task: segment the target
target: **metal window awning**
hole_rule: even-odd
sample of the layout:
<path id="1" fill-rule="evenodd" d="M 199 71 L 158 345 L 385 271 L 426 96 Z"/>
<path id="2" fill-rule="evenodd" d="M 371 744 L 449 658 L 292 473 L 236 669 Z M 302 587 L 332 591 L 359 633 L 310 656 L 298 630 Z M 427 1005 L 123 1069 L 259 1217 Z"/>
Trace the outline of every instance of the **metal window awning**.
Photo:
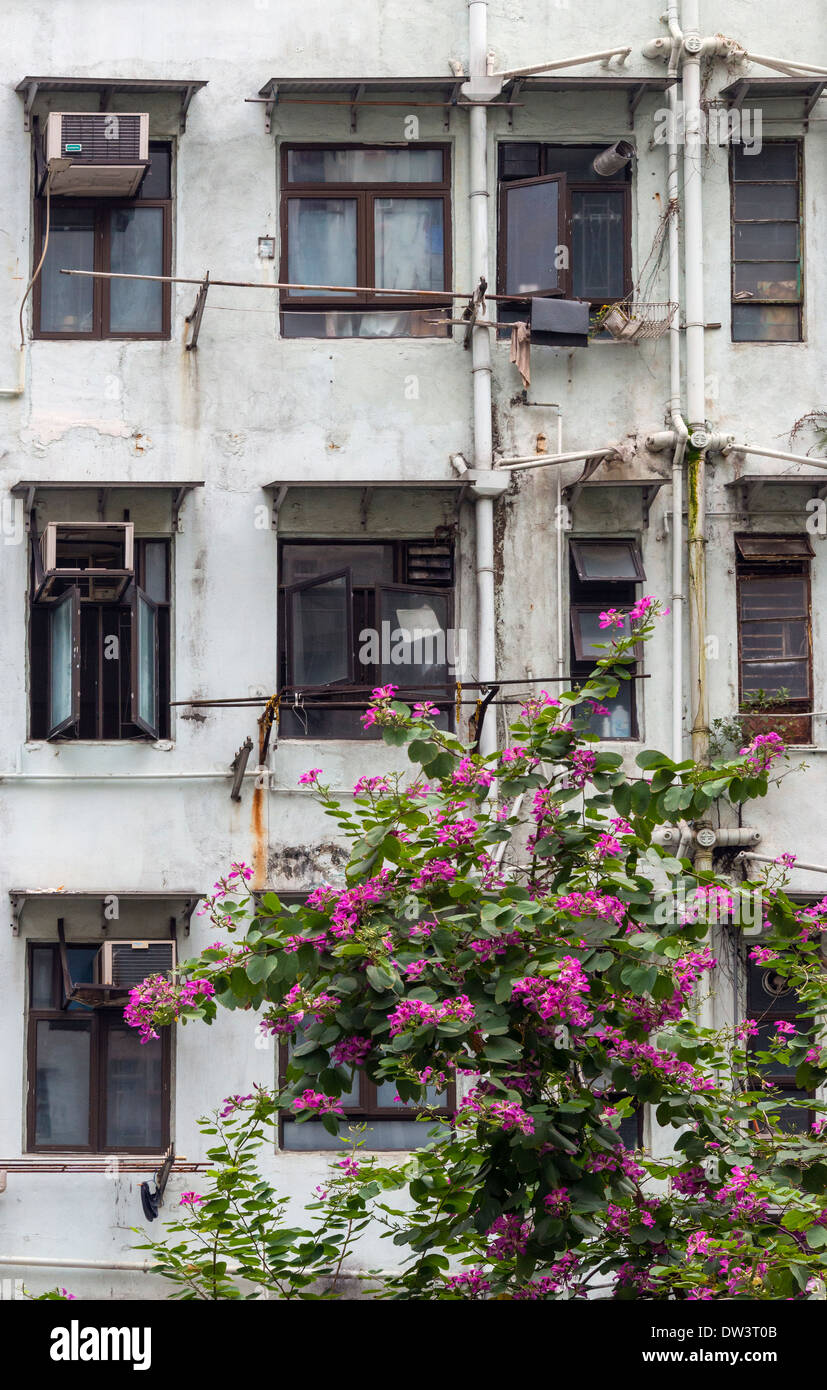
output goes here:
<path id="1" fill-rule="evenodd" d="M 179 131 L 183 134 L 186 129 L 187 114 L 191 100 L 196 92 L 207 85 L 206 80 L 178 79 L 133 79 L 115 78 L 26 76 L 16 85 L 16 91 L 21 95 L 24 105 L 24 130 L 30 131 L 34 104 L 40 93 L 97 93 L 100 111 L 109 111 L 112 96 L 123 94 L 136 97 L 173 94 L 179 96 Z"/>
<path id="2" fill-rule="evenodd" d="M 436 477 L 396 478 L 387 476 L 374 478 L 356 477 L 341 477 L 333 479 L 312 474 L 288 479 L 278 479 L 263 486 L 264 491 L 273 492 L 273 510 L 276 517 L 291 489 L 326 489 L 359 491 L 362 496 L 362 510 L 366 510 L 372 494 L 376 491 L 436 490 L 454 494 L 456 507 L 460 506 L 469 492 L 475 496 L 498 497 L 508 490 L 509 477 L 494 470 L 481 471 L 469 469 L 463 474 L 452 477 Z"/>
<path id="3" fill-rule="evenodd" d="M 741 503 L 744 510 L 750 511 L 762 490 L 794 489 L 804 494 L 804 501 L 814 498 L 827 499 L 827 481 L 822 473 L 809 475 L 797 472 L 776 474 L 743 474 L 724 485 L 727 490 L 740 492 Z"/>
<path id="4" fill-rule="evenodd" d="M 815 77 L 777 75 L 770 77 L 743 77 L 721 89 L 719 96 L 726 101 L 728 108 L 738 110 L 745 104 L 760 104 L 766 100 L 801 100 L 803 104 L 802 118 L 806 122 L 827 87 L 827 80 Z"/>
<path id="5" fill-rule="evenodd" d="M 618 491 L 632 492 L 636 491 L 640 493 L 642 524 L 644 528 L 648 528 L 650 511 L 655 497 L 669 479 L 651 476 L 643 478 L 617 478 L 609 477 L 598 479 L 591 476 L 603 459 L 598 459 L 593 461 L 589 461 L 580 478 L 562 489 L 562 499 L 572 514 L 584 490 L 611 489 Z"/>
<path id="6" fill-rule="evenodd" d="M 270 78 L 260 90 L 258 96 L 246 100 L 264 103 L 266 133 L 271 133 L 273 111 L 282 104 L 341 105 L 350 107 L 350 130 L 356 132 L 359 109 L 367 107 L 416 106 L 443 108 L 445 129 L 449 128 L 451 110 L 476 104 L 461 97 L 461 88 L 468 78 L 464 76 L 416 77 L 392 76 L 377 78 Z M 501 94 L 485 105 L 507 108 L 510 119 L 521 93 L 581 91 L 618 91 L 627 93 L 630 119 L 646 92 L 662 92 L 678 80 L 667 75 L 639 76 L 612 72 L 597 76 L 575 75 L 519 76 L 505 79 Z"/>
<path id="7" fill-rule="evenodd" d="M 84 490 L 96 493 L 99 519 L 104 520 L 103 513 L 107 497 L 110 492 L 167 491 L 171 494 L 172 529 L 175 533 L 181 530 L 180 512 L 187 494 L 195 489 L 204 486 L 204 480 L 133 480 L 123 479 L 110 481 L 49 479 L 45 480 L 24 480 L 17 481 L 10 489 L 11 495 L 25 499 L 24 505 L 27 521 L 36 502 L 38 493 Z"/>
<path id="8" fill-rule="evenodd" d="M 19 936 L 21 921 L 27 904 L 34 902 L 44 902 L 52 904 L 59 910 L 61 904 L 82 904 L 99 905 L 101 917 L 100 926 L 105 932 L 112 924 L 112 919 L 104 914 L 114 898 L 121 902 L 136 903 L 168 909 L 169 915 L 177 918 L 188 936 L 190 929 L 190 918 L 197 904 L 205 894 L 200 890 L 121 891 L 110 888 L 98 890 L 66 891 L 51 889 L 31 889 L 13 888 L 9 890 L 12 935 Z"/>

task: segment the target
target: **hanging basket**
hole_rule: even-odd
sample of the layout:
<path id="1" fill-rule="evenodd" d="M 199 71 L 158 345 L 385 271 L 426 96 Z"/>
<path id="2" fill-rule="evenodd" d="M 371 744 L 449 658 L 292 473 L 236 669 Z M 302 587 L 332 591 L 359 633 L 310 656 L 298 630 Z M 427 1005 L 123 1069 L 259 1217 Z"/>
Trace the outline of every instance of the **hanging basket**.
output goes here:
<path id="1" fill-rule="evenodd" d="M 598 331 L 606 330 L 618 341 L 636 342 L 659 339 L 667 332 L 678 307 L 677 302 L 650 302 L 629 299 L 615 303 L 605 309 L 595 325 Z"/>

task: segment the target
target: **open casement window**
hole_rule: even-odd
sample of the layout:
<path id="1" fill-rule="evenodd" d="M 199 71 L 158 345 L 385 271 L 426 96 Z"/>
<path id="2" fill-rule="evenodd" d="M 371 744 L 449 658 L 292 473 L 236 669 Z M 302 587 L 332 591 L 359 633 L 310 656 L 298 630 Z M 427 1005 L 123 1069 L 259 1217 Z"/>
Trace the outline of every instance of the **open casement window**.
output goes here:
<path id="1" fill-rule="evenodd" d="M 81 688 L 80 611 L 80 593 L 77 586 L 71 586 L 50 608 L 48 614 L 48 647 L 49 667 L 48 690 L 49 694 L 48 737 L 51 738 L 71 730 L 76 730 L 80 715 Z"/>
<path id="2" fill-rule="evenodd" d="M 380 684 L 392 683 L 402 686 L 445 686 L 448 682 L 448 597 L 430 590 L 401 586 L 379 587 L 379 632 L 388 636 L 380 667 Z"/>
<path id="3" fill-rule="evenodd" d="M 803 338 L 802 227 L 802 148 L 797 141 L 764 141 L 759 151 L 733 144 L 731 157 L 732 217 L 732 337 L 734 341 L 797 341 Z"/>
<path id="4" fill-rule="evenodd" d="M 280 688 L 287 688 L 279 710 L 282 737 L 367 738 L 379 736 L 379 730 L 364 730 L 360 718 L 376 685 L 392 683 L 402 689 L 402 698 L 433 700 L 443 712 L 436 719 L 441 727 L 449 727 L 454 696 L 445 688 L 457 659 L 452 643 L 453 553 L 451 542 L 433 539 L 396 541 L 387 540 L 310 542 L 282 541 L 281 550 Z"/>
<path id="5" fill-rule="evenodd" d="M 811 736 L 812 686 L 812 634 L 810 592 L 810 561 L 812 550 L 808 535 L 773 536 L 736 535 L 739 648 L 739 692 L 742 711 L 758 706 L 744 730 L 750 735 L 775 730 L 789 743 L 809 743 Z M 797 717 L 780 719 L 777 714 L 760 712 L 769 705 L 771 710 Z"/>
<path id="6" fill-rule="evenodd" d="M 131 525 L 50 526 L 40 540 L 32 536 L 31 593 L 29 612 L 30 662 L 30 738 L 130 739 L 169 737 L 171 607 L 168 538 L 134 541 L 134 569 Z"/>
<path id="7" fill-rule="evenodd" d="M 566 177 L 561 174 L 513 181 L 501 189 L 501 234 L 504 251 L 504 293 L 514 295 L 565 295 L 569 285 L 569 252 L 566 231 Z"/>
<path id="8" fill-rule="evenodd" d="M 140 588 L 133 585 L 130 591 L 131 621 L 131 675 L 132 679 L 131 698 L 131 716 L 134 724 L 153 738 L 159 738 L 159 626 L 158 605 Z"/>
<path id="9" fill-rule="evenodd" d="M 529 315 L 528 296 L 561 295 L 589 301 L 593 312 L 626 296 L 631 290 L 631 173 L 628 165 L 610 180 L 595 174 L 591 161 L 606 147 L 601 145 L 554 145 L 508 141 L 499 145 L 498 293 L 527 296 L 525 302 L 498 303 L 497 318 L 504 327 Z"/>
<path id="10" fill-rule="evenodd" d="M 571 638 L 570 658 L 572 682 L 576 684 L 589 676 L 597 660 L 606 659 L 612 639 L 629 635 L 628 617 L 623 627 L 600 627 L 600 613 L 612 608 L 626 614 L 637 598 L 637 584 L 646 578 L 638 541 L 630 539 L 576 538 L 570 540 L 570 616 Z M 633 739 L 638 737 L 636 687 L 634 676 L 638 675 L 643 657 L 643 644 L 639 643 L 634 647 L 635 663 L 626 668 L 631 679 L 619 681 L 617 696 L 599 702 L 603 713 L 596 709 L 589 721 L 590 730 L 602 738 L 616 740 Z"/>
<path id="11" fill-rule="evenodd" d="M 141 1044 L 137 1031 L 124 1023 L 122 1000 L 117 1007 L 95 1006 L 67 1000 L 58 944 L 38 941 L 29 947 L 27 1152 L 163 1153 L 169 1143 L 171 1030 L 163 1029 L 161 1038 Z M 93 983 L 99 944 L 69 944 L 66 948 L 68 970 L 75 984 Z"/>
<path id="12" fill-rule="evenodd" d="M 352 596 L 351 570 L 347 569 L 288 588 L 286 592 L 288 663 L 288 683 L 295 688 L 329 688 L 353 683 Z"/>
<path id="13" fill-rule="evenodd" d="M 281 221 L 282 255 L 280 282 L 298 286 L 333 286 L 328 289 L 298 288 L 280 292 L 283 336 L 339 337 L 446 336 L 447 327 L 437 321 L 450 317 L 451 300 L 418 297 L 418 291 L 439 292 L 451 289 L 450 148 L 416 142 L 401 146 L 290 146 L 283 149 Z M 390 290 L 393 294 L 375 295 L 374 288 Z"/>

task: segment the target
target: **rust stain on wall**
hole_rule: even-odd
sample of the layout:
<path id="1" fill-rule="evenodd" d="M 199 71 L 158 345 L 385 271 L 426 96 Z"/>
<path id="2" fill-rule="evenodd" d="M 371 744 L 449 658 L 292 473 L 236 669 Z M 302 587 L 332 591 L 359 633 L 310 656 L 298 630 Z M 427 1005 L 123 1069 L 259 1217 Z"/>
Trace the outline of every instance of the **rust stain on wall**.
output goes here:
<path id="1" fill-rule="evenodd" d="M 252 799 L 251 822 L 252 849 L 251 854 L 251 865 L 253 872 L 252 885 L 253 889 L 266 887 L 266 878 L 268 846 L 263 804 L 264 789 L 256 784 L 253 791 Z"/>

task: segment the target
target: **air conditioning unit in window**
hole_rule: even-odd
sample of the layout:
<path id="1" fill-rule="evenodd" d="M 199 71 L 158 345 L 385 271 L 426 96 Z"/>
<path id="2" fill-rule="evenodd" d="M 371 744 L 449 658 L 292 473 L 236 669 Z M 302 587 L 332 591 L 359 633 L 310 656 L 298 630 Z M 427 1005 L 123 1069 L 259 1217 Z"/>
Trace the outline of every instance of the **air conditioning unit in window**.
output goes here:
<path id="1" fill-rule="evenodd" d="M 45 164 L 54 159 L 71 159 L 71 167 L 52 175 L 51 190 L 52 195 L 130 197 L 135 195 L 149 166 L 149 115 L 144 113 L 99 112 L 51 112 L 47 117 L 44 142 Z"/>
<path id="2" fill-rule="evenodd" d="M 176 966 L 176 951 L 175 942 L 171 940 L 106 941 L 98 952 L 96 974 L 98 983 L 113 986 L 127 991 L 138 985 L 148 976 L 158 974 L 169 976 Z"/>
<path id="3" fill-rule="evenodd" d="M 40 557 L 42 573 L 36 597 L 50 598 L 63 591 L 65 585 L 78 585 L 81 600 L 101 602 L 118 602 L 134 577 L 134 523 L 66 523 L 48 522 L 40 538 Z"/>

